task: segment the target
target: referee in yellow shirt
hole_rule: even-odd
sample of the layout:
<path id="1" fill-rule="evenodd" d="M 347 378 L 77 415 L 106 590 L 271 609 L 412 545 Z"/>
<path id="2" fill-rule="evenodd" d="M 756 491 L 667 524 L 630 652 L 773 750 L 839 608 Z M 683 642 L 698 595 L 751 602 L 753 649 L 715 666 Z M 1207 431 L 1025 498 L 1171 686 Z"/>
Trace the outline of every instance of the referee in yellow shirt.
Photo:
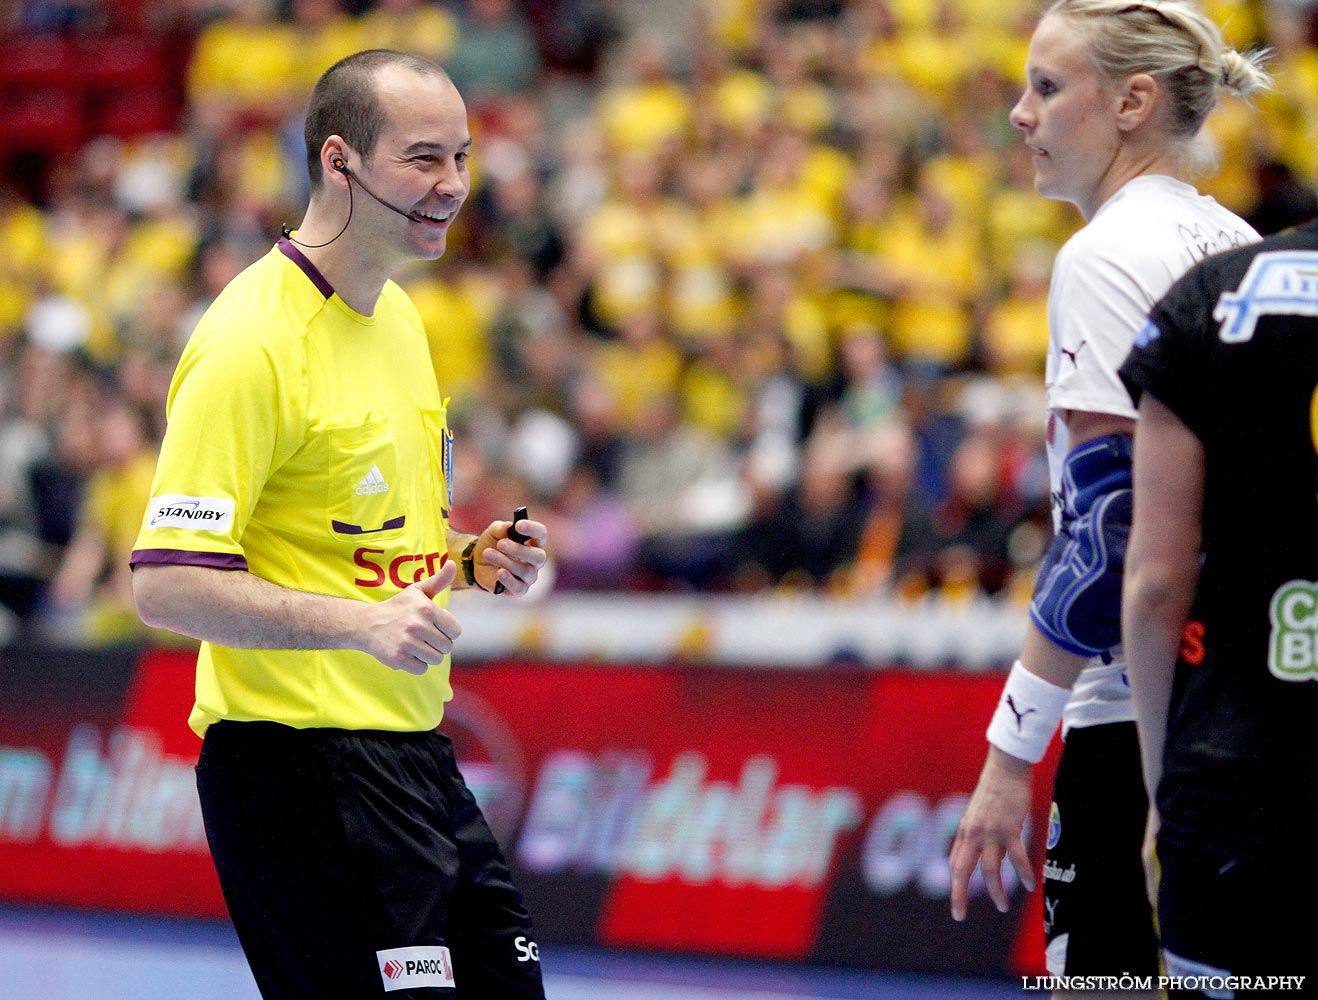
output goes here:
<path id="1" fill-rule="evenodd" d="M 477 537 L 450 529 L 452 441 L 418 311 L 389 275 L 407 261 L 437 259 L 470 186 L 467 161 L 471 140 L 464 102 L 444 71 L 426 58 L 374 49 L 342 59 L 320 78 L 310 99 L 305 132 L 313 193 L 302 226 L 231 282 L 204 316 L 183 353 L 168 396 L 168 428 L 133 560 L 135 604 L 144 622 L 202 640 L 190 726 L 205 739 L 196 771 L 209 843 L 230 912 L 263 997 L 305 1000 L 377 997 L 544 998 L 531 922 L 488 827 L 458 771 L 450 742 L 436 731 L 451 693 L 448 657 L 462 629 L 446 605 L 450 588 L 470 586 L 517 597 L 533 586 L 546 560 L 546 528 L 527 518 L 516 523 L 522 542 L 509 537 L 510 521 L 494 521 Z"/>

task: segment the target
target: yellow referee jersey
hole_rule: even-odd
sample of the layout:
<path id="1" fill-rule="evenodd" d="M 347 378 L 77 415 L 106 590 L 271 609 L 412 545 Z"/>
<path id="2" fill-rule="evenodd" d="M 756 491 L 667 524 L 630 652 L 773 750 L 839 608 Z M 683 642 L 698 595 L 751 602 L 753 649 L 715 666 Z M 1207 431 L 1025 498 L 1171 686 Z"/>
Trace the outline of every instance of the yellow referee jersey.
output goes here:
<path id="1" fill-rule="evenodd" d="M 382 601 L 438 570 L 445 553 L 451 471 L 451 442 L 421 320 L 406 294 L 392 281 L 386 285 L 372 317 L 355 313 L 286 238 L 229 284 L 205 314 L 182 355 L 167 398 L 168 425 L 148 505 L 133 553 L 132 564 L 171 563 L 244 570 L 286 588 L 365 601 Z M 361 652 L 235 649 L 202 643 L 190 726 L 200 735 L 215 720 L 272 720 L 292 726 L 422 731 L 436 727 L 451 693 L 448 659 L 421 676 L 395 671 Z"/>

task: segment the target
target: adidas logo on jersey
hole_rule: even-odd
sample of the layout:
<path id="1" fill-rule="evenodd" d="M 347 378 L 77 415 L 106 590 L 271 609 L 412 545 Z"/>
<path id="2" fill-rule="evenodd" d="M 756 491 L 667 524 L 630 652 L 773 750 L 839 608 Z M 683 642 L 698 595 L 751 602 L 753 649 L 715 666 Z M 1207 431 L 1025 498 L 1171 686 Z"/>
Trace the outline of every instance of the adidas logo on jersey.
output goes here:
<path id="1" fill-rule="evenodd" d="M 373 464 L 368 472 L 362 479 L 355 490 L 356 495 L 361 496 L 389 492 L 389 486 L 385 481 L 377 465 Z"/>

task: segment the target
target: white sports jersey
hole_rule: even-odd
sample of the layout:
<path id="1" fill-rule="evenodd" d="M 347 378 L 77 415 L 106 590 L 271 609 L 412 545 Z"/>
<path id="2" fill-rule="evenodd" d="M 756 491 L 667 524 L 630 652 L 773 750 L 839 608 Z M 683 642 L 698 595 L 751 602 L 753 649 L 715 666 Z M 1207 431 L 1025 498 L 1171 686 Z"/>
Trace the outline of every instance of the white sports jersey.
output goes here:
<path id="1" fill-rule="evenodd" d="M 1165 175 L 1143 175 L 1128 182 L 1101 206 L 1089 223 L 1067 242 L 1056 258 L 1049 295 L 1050 336 L 1046 370 L 1048 412 L 1047 443 L 1055 526 L 1060 526 L 1060 477 L 1070 441 L 1061 414 L 1072 409 L 1136 418 L 1137 412 L 1117 374 L 1151 308 L 1191 265 L 1220 251 L 1258 241 L 1258 235 L 1246 222 L 1188 184 Z M 1118 652 L 1114 663 L 1105 666 L 1097 659 L 1082 672 L 1063 715 L 1063 732 L 1075 727 L 1135 719 L 1123 659 Z"/>

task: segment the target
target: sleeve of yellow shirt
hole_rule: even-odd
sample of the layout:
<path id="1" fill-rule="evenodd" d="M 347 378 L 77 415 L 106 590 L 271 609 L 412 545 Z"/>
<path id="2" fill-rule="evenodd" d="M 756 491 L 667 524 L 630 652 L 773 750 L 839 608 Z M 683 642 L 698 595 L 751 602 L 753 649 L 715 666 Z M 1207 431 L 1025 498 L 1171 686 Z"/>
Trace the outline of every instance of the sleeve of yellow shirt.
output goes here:
<path id="1" fill-rule="evenodd" d="M 304 376 L 302 358 L 288 338 L 256 334 L 253 323 L 225 322 L 222 314 L 199 330 L 184 353 L 171 386 L 167 411 L 168 426 L 142 527 L 134 550 L 134 561 L 195 562 L 225 568 L 247 568 L 242 543 L 244 531 L 269 475 L 298 446 L 297 417 Z M 210 558 L 183 557 L 181 553 L 208 554 Z"/>

